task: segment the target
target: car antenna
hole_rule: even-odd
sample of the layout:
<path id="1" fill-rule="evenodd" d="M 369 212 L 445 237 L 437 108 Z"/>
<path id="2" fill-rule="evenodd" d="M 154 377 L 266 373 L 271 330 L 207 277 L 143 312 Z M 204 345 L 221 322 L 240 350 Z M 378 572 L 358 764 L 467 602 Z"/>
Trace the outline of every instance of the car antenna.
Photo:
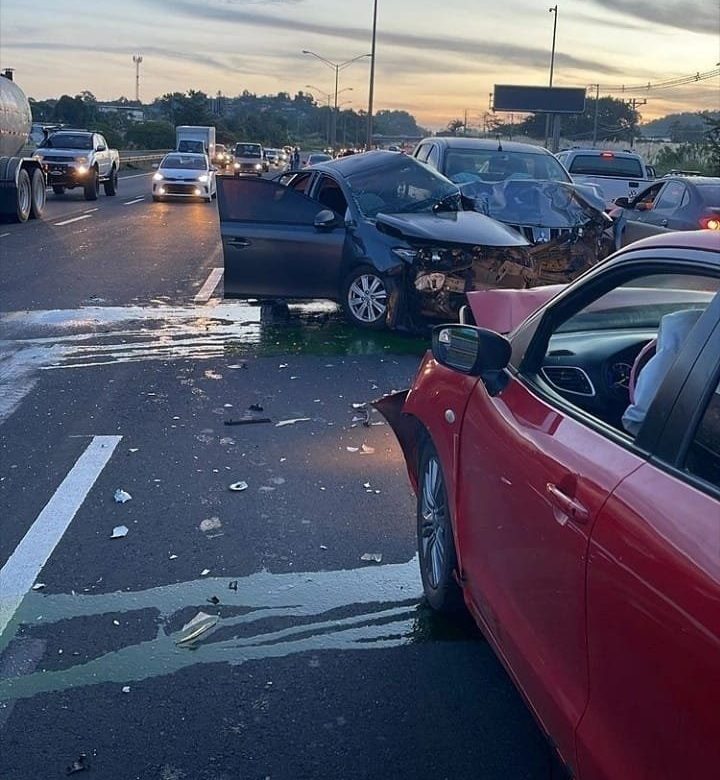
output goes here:
<path id="1" fill-rule="evenodd" d="M 498 145 L 498 147 L 497 151 L 499 152 L 503 152 L 501 137 L 499 134 L 497 137 Z"/>

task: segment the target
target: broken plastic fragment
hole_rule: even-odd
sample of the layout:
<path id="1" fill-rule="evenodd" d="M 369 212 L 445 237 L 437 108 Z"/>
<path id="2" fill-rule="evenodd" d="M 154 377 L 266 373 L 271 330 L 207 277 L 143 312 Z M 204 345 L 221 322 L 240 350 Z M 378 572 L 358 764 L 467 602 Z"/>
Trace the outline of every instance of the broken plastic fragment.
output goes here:
<path id="1" fill-rule="evenodd" d="M 364 403 L 353 403 L 352 406 L 353 409 L 357 410 L 366 408 L 366 403 L 362 402 Z"/>
<path id="2" fill-rule="evenodd" d="M 203 569 L 201 573 L 201 576 L 205 576 L 209 575 L 210 571 L 210 569 L 206 569 L 208 568 L 204 569 Z"/>
<path id="3" fill-rule="evenodd" d="M 169 560 L 174 560 L 178 558 L 178 555 L 174 554 L 170 554 L 169 556 Z"/>
<path id="4" fill-rule="evenodd" d="M 234 420 L 232 419 L 223 421 L 226 426 L 236 426 L 258 424 L 270 423 L 273 421 L 269 418 L 265 417 L 245 417 Z"/>
<path id="5" fill-rule="evenodd" d="M 365 444 L 363 444 L 361 448 L 361 454 L 374 454 L 375 450 L 374 448 L 369 446 Z"/>
<path id="6" fill-rule="evenodd" d="M 326 545 L 320 545 L 320 549 L 322 550 L 326 550 L 328 549 Z"/>
<path id="7" fill-rule="evenodd" d="M 132 496 L 123 489 L 117 489 L 114 494 L 114 499 L 116 503 L 123 504 L 131 500 Z"/>
<path id="8" fill-rule="evenodd" d="M 124 538 L 128 533 L 128 529 L 125 525 L 121 525 L 114 528 L 110 539 L 115 539 Z"/>
<path id="9" fill-rule="evenodd" d="M 37 583 L 32 586 L 32 590 L 34 591 L 38 591 L 43 589 L 46 587 L 45 583 Z"/>
<path id="10" fill-rule="evenodd" d="M 120 622 L 117 620 L 115 619 L 112 621 L 114 626 L 120 626 Z"/>
<path id="11" fill-rule="evenodd" d="M 77 760 L 74 761 L 71 765 L 66 768 L 66 775 L 71 775 L 80 772 L 89 770 L 89 766 L 86 761 L 87 757 L 85 753 L 81 753 Z"/>
<path id="12" fill-rule="evenodd" d="M 381 563 L 382 559 L 382 554 L 378 553 L 365 553 L 360 556 L 360 560 L 366 562 L 372 562 Z"/>
<path id="13" fill-rule="evenodd" d="M 122 693 L 126 694 L 130 692 L 130 686 L 123 686 L 122 691 Z"/>
<path id="14" fill-rule="evenodd" d="M 349 446 L 345 448 L 347 449 L 346 450 L 351 453 L 355 453 L 359 452 L 359 448 L 355 447 L 351 447 Z"/>
<path id="15" fill-rule="evenodd" d="M 284 420 L 278 422 L 275 427 L 283 427 L 289 425 L 293 425 L 299 422 L 310 421 L 311 418 L 304 417 L 306 418 L 296 418 Z"/>
<path id="16" fill-rule="evenodd" d="M 240 364 L 236 364 L 228 365 L 227 368 L 230 369 L 234 370 L 241 369 L 247 369 L 247 365 L 246 363 L 242 363 Z"/>
<path id="17" fill-rule="evenodd" d="M 139 448 L 131 448 L 127 451 L 130 453 L 134 453 L 133 454 L 139 451 Z"/>
<path id="18" fill-rule="evenodd" d="M 236 492 L 240 492 L 244 491 L 248 489 L 248 483 L 243 481 L 239 481 L 234 483 L 229 486 L 229 490 Z"/>
<path id="19" fill-rule="evenodd" d="M 371 483 L 369 482 L 367 482 L 363 484 L 363 486 L 364 488 L 369 489 L 371 487 Z"/>
<path id="20" fill-rule="evenodd" d="M 185 644 L 190 642 L 209 630 L 211 628 L 216 625 L 220 618 L 216 615 L 212 615 L 202 612 L 198 612 L 197 615 L 182 628 L 182 636 L 176 640 L 176 645 Z"/>
<path id="21" fill-rule="evenodd" d="M 218 530 L 222 527 L 222 523 L 218 517 L 214 516 L 209 518 L 205 519 L 201 522 L 199 527 L 201 531 L 206 533 L 212 531 Z"/>

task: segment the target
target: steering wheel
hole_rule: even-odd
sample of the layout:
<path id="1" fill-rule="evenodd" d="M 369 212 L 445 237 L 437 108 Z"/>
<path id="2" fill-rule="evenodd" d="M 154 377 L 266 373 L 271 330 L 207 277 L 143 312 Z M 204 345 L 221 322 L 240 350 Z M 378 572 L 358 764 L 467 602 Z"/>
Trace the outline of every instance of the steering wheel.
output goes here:
<path id="1" fill-rule="evenodd" d="M 635 404 L 635 390 L 638 377 L 640 373 L 655 354 L 657 349 L 657 337 L 648 342 L 641 350 L 637 356 L 632 366 L 629 381 L 629 399 L 631 404 Z"/>

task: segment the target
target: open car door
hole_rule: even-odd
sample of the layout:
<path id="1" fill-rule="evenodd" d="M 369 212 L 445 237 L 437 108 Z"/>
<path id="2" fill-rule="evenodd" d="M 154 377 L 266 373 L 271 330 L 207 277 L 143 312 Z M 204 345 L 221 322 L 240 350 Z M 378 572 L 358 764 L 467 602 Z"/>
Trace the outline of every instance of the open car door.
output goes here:
<path id="1" fill-rule="evenodd" d="M 318 221 L 319 214 L 324 211 L 322 204 L 278 182 L 264 179 L 219 177 L 217 183 L 220 226 L 224 258 L 224 286 L 226 298 L 337 298 L 339 287 L 345 228 L 341 221 L 336 220 L 332 223 Z"/>

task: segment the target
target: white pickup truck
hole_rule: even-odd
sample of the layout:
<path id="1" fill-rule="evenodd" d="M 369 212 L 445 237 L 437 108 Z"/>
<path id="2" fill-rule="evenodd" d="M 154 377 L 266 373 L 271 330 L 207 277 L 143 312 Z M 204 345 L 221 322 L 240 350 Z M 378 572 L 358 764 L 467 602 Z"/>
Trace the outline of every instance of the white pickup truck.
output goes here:
<path id="1" fill-rule="evenodd" d="M 56 195 L 63 195 L 67 189 L 83 188 L 85 200 L 97 200 L 101 182 L 107 196 L 116 196 L 118 186 L 119 154 L 117 150 L 108 148 L 107 140 L 101 135 L 87 130 L 62 130 L 52 133 L 35 151 L 33 157 L 41 163 L 48 181 Z"/>
<path id="2" fill-rule="evenodd" d="M 612 206 L 615 199 L 619 197 L 626 197 L 632 200 L 647 184 L 655 179 L 655 172 L 651 167 L 646 165 L 641 156 L 635 153 L 626 151 L 603 151 L 596 149 L 571 149 L 559 152 L 556 156 L 569 172 L 573 181 L 578 184 L 593 184 L 598 188 L 608 207 Z"/>

